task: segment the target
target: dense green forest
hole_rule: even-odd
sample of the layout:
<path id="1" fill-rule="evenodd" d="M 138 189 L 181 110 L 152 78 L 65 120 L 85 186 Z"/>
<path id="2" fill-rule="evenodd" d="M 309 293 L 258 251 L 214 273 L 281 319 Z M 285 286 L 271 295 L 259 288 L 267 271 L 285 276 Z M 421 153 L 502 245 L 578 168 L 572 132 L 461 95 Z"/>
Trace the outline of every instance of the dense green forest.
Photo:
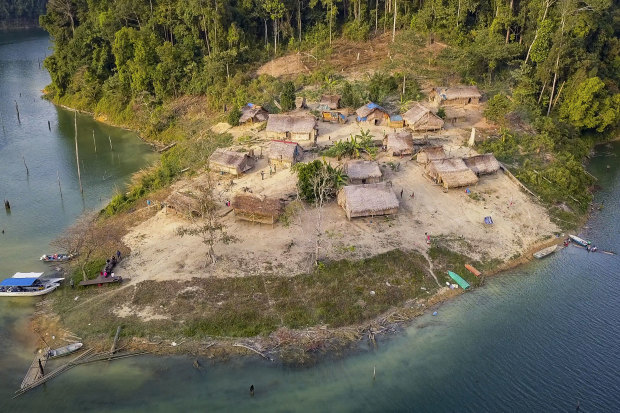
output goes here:
<path id="1" fill-rule="evenodd" d="M 484 143 L 482 150 L 492 150 L 515 169 L 519 177 L 547 200 L 584 210 L 590 198 L 587 189 L 592 183 L 580 164 L 596 140 L 616 130 L 620 116 L 620 11 L 617 2 L 610 0 L 196 0 L 50 0 L 39 23 L 54 37 L 55 51 L 44 63 L 53 78 L 47 94 L 59 102 L 103 114 L 120 124 L 133 125 L 147 113 L 148 133 L 156 135 L 174 121 L 174 111 L 163 111 L 167 103 L 185 96 L 201 96 L 213 113 L 250 102 L 266 103 L 283 91 L 283 83 L 272 78 L 250 76 L 259 63 L 298 50 L 319 59 L 329 55 L 337 41 L 369 41 L 370 48 L 377 36 L 389 37 L 391 62 L 405 56 L 400 68 L 410 80 L 419 77 L 423 66 L 413 60 L 412 51 L 439 40 L 448 45 L 434 63 L 449 68 L 451 76 L 432 78 L 437 84 L 448 80 L 480 85 L 489 99 L 486 116 L 502 125 L 501 139 Z M 294 80 L 296 88 L 313 83 L 331 89 L 335 80 L 344 100 L 357 104 L 368 98 L 379 101 L 400 89 L 390 65 L 363 84 L 350 83 L 326 64 L 321 67 L 318 76 L 300 76 Z M 421 98 L 415 82 L 410 82 L 402 101 Z"/>
<path id="2" fill-rule="evenodd" d="M 0 27 L 12 25 L 15 22 L 29 22 L 33 24 L 37 24 L 39 16 L 45 13 L 47 0 L 0 0 Z"/>

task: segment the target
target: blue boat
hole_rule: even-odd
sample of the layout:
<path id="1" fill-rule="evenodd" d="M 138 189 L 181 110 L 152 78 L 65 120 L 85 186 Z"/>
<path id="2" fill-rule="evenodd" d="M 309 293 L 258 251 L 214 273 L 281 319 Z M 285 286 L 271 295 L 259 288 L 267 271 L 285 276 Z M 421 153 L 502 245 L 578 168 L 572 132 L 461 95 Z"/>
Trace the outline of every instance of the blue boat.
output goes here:
<path id="1" fill-rule="evenodd" d="M 574 235 L 569 235 L 570 239 L 575 243 L 584 247 L 586 247 L 591 244 L 591 242 L 583 239 Z"/>
<path id="2" fill-rule="evenodd" d="M 470 284 L 457 274 L 451 271 L 448 271 L 449 276 L 458 284 L 461 288 L 466 289 L 470 287 Z"/>

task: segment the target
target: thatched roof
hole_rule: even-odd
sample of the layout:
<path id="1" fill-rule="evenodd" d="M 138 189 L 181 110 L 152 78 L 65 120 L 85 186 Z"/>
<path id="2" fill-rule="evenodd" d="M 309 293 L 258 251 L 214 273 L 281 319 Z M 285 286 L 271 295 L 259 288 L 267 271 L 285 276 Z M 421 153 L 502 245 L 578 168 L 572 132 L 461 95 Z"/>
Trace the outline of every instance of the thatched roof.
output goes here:
<path id="1" fill-rule="evenodd" d="M 463 159 L 464 163 L 475 173 L 480 174 L 486 174 L 493 173 L 499 170 L 500 168 L 499 162 L 496 159 L 492 153 L 478 155 Z"/>
<path id="2" fill-rule="evenodd" d="M 286 161 L 293 163 L 298 161 L 303 158 L 303 150 L 298 143 L 294 142 L 285 141 L 277 140 L 273 140 L 268 143 L 269 159 L 276 159 Z"/>
<path id="3" fill-rule="evenodd" d="M 390 133 L 386 135 L 386 145 L 389 152 L 400 154 L 411 154 L 413 150 L 413 138 L 411 133 L 406 131 L 400 131 L 396 132 Z"/>
<path id="4" fill-rule="evenodd" d="M 315 118 L 311 116 L 301 115 L 273 114 L 269 116 L 266 128 L 266 132 L 273 132 L 284 133 L 288 132 L 295 133 L 311 133 L 317 126 L 317 122 Z"/>
<path id="5" fill-rule="evenodd" d="M 331 110 L 339 109 L 341 97 L 340 95 L 322 95 L 320 100 L 319 105 L 321 108 L 325 107 Z"/>
<path id="6" fill-rule="evenodd" d="M 209 158 L 210 163 L 227 166 L 233 168 L 239 168 L 243 169 L 242 167 L 245 160 L 249 155 L 245 153 L 238 152 L 217 148 Z"/>
<path id="7" fill-rule="evenodd" d="M 449 87 L 451 88 L 441 87 L 435 88 L 435 92 L 440 96 L 442 100 L 462 99 L 475 98 L 480 98 L 481 94 L 476 86 L 457 86 L 455 87 Z"/>
<path id="8" fill-rule="evenodd" d="M 232 206 L 235 212 L 240 212 L 245 214 L 277 218 L 284 210 L 284 202 L 280 199 L 248 194 L 236 194 L 232 202 Z"/>
<path id="9" fill-rule="evenodd" d="M 366 117 L 374 111 L 379 110 L 387 114 L 386 110 L 380 106 L 372 102 L 369 103 L 357 109 L 356 112 L 359 118 L 364 118 Z"/>
<path id="10" fill-rule="evenodd" d="M 404 120 L 409 124 L 414 124 L 420 120 L 424 115 L 430 112 L 430 110 L 424 106 L 416 102 L 409 110 L 402 115 Z"/>
<path id="11" fill-rule="evenodd" d="M 240 123 L 244 123 L 254 118 L 259 122 L 266 121 L 269 116 L 268 112 L 261 106 L 252 104 L 253 103 L 249 103 L 241 109 L 242 114 L 239 120 Z"/>
<path id="12" fill-rule="evenodd" d="M 359 160 L 351 160 L 346 163 L 344 168 L 347 175 L 350 179 L 360 179 L 377 178 L 381 178 L 382 173 L 377 163 L 373 161 Z"/>
<path id="13" fill-rule="evenodd" d="M 446 188 L 451 188 L 465 186 L 474 184 L 478 182 L 477 176 L 467 167 L 462 159 L 458 158 L 451 158 L 445 159 L 431 161 L 427 166 L 427 171 L 429 175 L 442 182 Z"/>
<path id="14" fill-rule="evenodd" d="M 442 146 L 432 146 L 421 149 L 418 155 L 418 159 L 425 157 L 425 161 L 428 162 L 435 160 L 440 160 L 446 158 L 445 152 Z"/>
<path id="15" fill-rule="evenodd" d="M 344 207 L 349 211 L 351 216 L 364 215 L 379 215 L 390 209 L 398 209 L 399 205 L 399 201 L 390 187 L 383 182 L 378 184 L 350 185 L 342 188 L 339 197 L 339 204 Z"/>
<path id="16" fill-rule="evenodd" d="M 166 204 L 178 211 L 181 212 L 190 214 L 194 213 L 198 214 L 200 212 L 200 208 L 198 200 L 197 195 L 188 190 L 182 191 L 175 191 L 170 194 L 166 200 Z"/>

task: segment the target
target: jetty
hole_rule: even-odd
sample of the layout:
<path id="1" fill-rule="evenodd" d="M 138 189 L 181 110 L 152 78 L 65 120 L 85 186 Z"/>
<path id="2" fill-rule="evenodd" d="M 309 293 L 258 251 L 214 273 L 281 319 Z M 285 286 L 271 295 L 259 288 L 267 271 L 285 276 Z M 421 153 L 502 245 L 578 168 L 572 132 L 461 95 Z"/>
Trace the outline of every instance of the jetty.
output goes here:
<path id="1" fill-rule="evenodd" d="M 32 383 L 43 377 L 41 373 L 41 369 L 39 365 L 39 360 L 41 363 L 41 367 L 44 368 L 47 362 L 47 355 L 50 348 L 48 347 L 36 354 L 20 386 L 20 390 L 28 386 Z"/>
<path id="2" fill-rule="evenodd" d="M 90 280 L 82 281 L 78 284 L 81 286 L 99 285 L 103 284 L 120 283 L 124 280 L 121 276 L 107 276 L 109 277 L 98 276 L 97 278 Z"/>

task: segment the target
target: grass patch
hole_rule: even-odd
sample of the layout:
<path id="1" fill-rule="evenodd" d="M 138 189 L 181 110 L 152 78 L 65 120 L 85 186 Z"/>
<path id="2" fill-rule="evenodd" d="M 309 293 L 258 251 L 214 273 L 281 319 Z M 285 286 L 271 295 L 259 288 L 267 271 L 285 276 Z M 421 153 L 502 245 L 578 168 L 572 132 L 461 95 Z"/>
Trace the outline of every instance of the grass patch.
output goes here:
<path id="1" fill-rule="evenodd" d="M 367 321 L 394 307 L 401 306 L 408 300 L 428 295 L 438 289 L 437 285 L 428 271 L 425 258 L 418 253 L 395 250 L 359 261 L 341 260 L 324 264 L 314 272 L 290 277 L 268 275 L 221 279 L 198 275 L 191 281 L 143 282 L 81 306 L 76 310 L 77 305 L 106 291 L 106 286 L 79 290 L 80 299 L 77 303 L 73 300 L 77 292 L 65 287 L 55 297 L 55 308 L 69 328 L 88 337 L 96 336 L 105 337 L 121 323 L 128 334 L 136 336 L 158 336 L 171 339 L 183 336 L 198 338 L 208 336 L 243 337 L 269 334 L 280 327 L 301 328 L 323 324 L 334 328 Z M 125 305 L 137 310 L 149 308 L 152 313 L 170 317 L 164 320 L 143 321 L 135 315 L 119 320 L 113 310 Z"/>
<path id="2" fill-rule="evenodd" d="M 473 287 L 479 287 L 482 283 L 482 279 L 475 276 L 465 268 L 465 264 L 470 264 L 480 270 L 486 269 L 481 262 L 472 259 L 460 253 L 455 251 L 446 245 L 445 241 L 439 238 L 434 239 L 429 250 L 429 256 L 433 263 L 435 275 L 443 286 L 447 282 L 454 283 L 447 273 L 449 271 L 455 272 L 468 282 Z"/>

